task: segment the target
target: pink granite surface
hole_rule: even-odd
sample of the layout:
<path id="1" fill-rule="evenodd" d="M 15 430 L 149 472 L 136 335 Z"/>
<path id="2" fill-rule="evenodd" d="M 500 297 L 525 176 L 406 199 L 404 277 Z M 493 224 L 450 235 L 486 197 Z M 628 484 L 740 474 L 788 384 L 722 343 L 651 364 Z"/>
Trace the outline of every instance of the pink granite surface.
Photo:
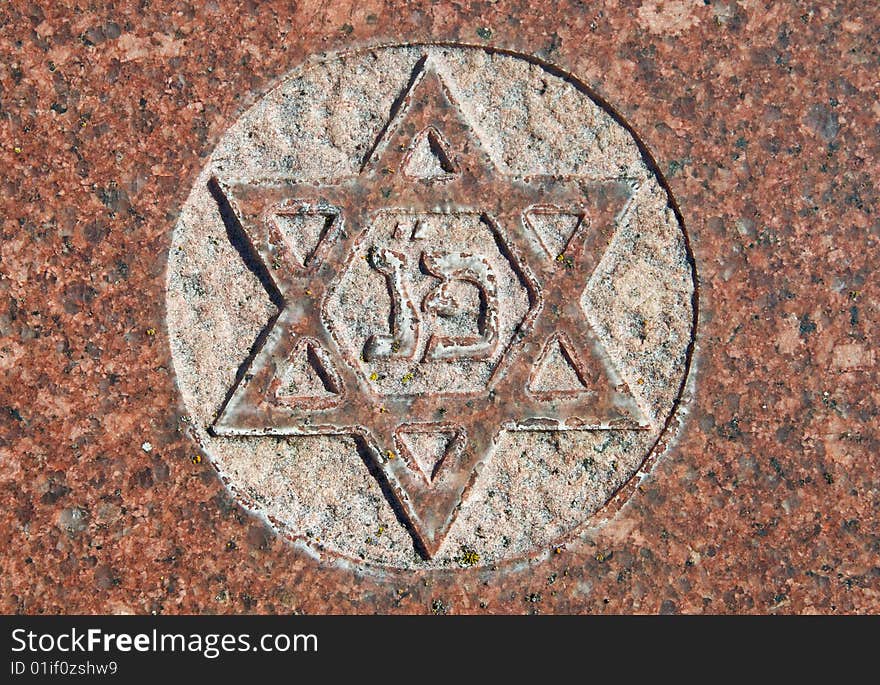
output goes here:
<path id="1" fill-rule="evenodd" d="M 880 505 L 878 434 L 878 205 L 880 10 L 874 2 L 761 3 L 740 1 L 512 2 L 247 2 L 33 3 L 14 0 L 0 7 L 0 486 L 0 610 L 8 613 L 445 612 L 755 612 L 875 613 L 880 607 Z M 677 442 L 607 526 L 574 539 L 543 562 L 447 572 L 371 572 L 319 563 L 277 536 L 235 504 L 190 437 L 171 368 L 163 308 L 167 251 L 178 210 L 217 139 L 244 109 L 311 53 L 351 46 L 425 40 L 459 41 L 518 50 L 569 70 L 618 110 L 653 154 L 680 208 L 696 260 L 701 296 L 693 395 Z"/>

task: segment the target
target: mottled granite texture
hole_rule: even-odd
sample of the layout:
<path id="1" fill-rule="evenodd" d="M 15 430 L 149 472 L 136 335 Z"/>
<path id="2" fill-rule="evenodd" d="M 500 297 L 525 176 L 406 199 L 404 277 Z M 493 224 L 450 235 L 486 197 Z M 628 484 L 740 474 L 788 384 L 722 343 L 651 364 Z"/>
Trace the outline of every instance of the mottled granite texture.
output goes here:
<path id="1" fill-rule="evenodd" d="M 878 89 L 880 8 L 873 2 L 789 3 L 633 0 L 619 3 L 421 2 L 177 3 L 32 3 L 15 0 L 0 7 L 0 214 L 2 225 L 0 300 L 0 610 L 29 613 L 82 612 L 874 612 L 880 608 L 880 536 L 876 374 L 878 195 Z M 365 574 L 349 567 L 322 565 L 282 540 L 232 503 L 213 469 L 194 449 L 172 374 L 163 307 L 167 251 L 176 216 L 212 147 L 238 114 L 311 53 L 357 44 L 452 39 L 528 52 L 573 72 L 619 110 L 652 152 L 679 204 L 697 262 L 701 303 L 692 395 L 677 442 L 606 528 L 585 533 L 539 563 L 452 572 Z"/>

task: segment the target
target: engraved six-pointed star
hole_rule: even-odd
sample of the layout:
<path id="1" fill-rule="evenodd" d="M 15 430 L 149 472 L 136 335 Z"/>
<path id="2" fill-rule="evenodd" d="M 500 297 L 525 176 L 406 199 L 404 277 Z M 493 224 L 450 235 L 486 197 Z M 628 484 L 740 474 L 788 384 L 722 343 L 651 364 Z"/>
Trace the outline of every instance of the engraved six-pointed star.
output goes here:
<path id="1" fill-rule="evenodd" d="M 212 427 L 214 435 L 231 437 L 277 435 L 353 435 L 362 456 L 425 557 L 436 555 L 502 430 L 645 430 L 651 425 L 592 329 L 580 300 L 636 190 L 631 179 L 546 176 L 513 176 L 499 172 L 455 94 L 455 85 L 439 60 L 425 56 L 417 62 L 405 90 L 390 105 L 390 115 L 354 175 L 329 180 L 289 179 L 257 184 L 229 183 L 214 177 L 209 184 L 231 235 L 240 237 L 239 248 L 279 309 L 256 341 Z M 339 342 L 327 301 L 353 259 L 367 258 L 393 290 L 396 263 L 402 259 L 393 244 L 358 255 L 375 217 L 390 210 L 416 215 L 476 216 L 526 295 L 529 309 L 508 338 L 499 340 L 484 320 L 481 341 L 460 344 L 445 338 L 413 363 L 454 363 L 459 356 L 497 353 L 486 388 L 464 392 L 379 392 L 364 371 L 360 359 Z M 437 279 L 438 289 L 420 311 L 413 303 L 391 300 L 391 330 L 375 332 L 363 342 L 366 355 L 415 354 L 415 338 L 406 338 L 406 329 L 448 307 L 443 278 L 477 281 L 480 265 L 489 262 L 441 241 L 422 252 L 423 277 Z M 393 236 L 402 243 L 422 239 L 418 220 Z"/>

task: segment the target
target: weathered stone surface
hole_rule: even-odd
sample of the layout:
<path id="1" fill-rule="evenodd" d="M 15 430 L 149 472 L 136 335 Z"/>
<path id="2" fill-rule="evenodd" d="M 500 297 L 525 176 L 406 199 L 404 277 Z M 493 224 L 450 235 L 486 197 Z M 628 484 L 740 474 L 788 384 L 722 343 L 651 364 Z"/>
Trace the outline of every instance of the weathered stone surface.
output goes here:
<path id="1" fill-rule="evenodd" d="M 1 607 L 9 612 L 352 611 L 479 612 L 865 612 L 878 610 L 876 293 L 877 215 L 877 9 L 872 3 L 764 7 L 745 2 L 558 3 L 538 8 L 510 1 L 468 6 L 402 2 L 390 7 L 368 1 L 350 5 L 267 3 L 250 6 L 121 3 L 104 13 L 72 3 L 9 3 L 0 9 L 2 177 L 0 447 Z M 465 506 L 435 556 L 416 555 L 406 524 L 390 516 L 379 543 L 360 552 L 340 527 L 308 545 L 295 544 L 238 504 L 212 464 L 240 491 L 245 479 L 218 450 L 198 446 L 213 418 L 194 422 L 194 383 L 186 380 L 173 308 L 175 262 L 190 254 L 178 240 L 212 172 L 220 189 L 232 187 L 258 159 L 232 150 L 234 134 L 298 65 L 329 62 L 318 53 L 438 40 L 509 49 L 555 66 L 548 87 L 570 71 L 641 137 L 633 155 L 668 183 L 694 253 L 700 307 L 690 390 L 676 415 L 683 423 L 644 476 L 629 480 L 605 522 L 554 513 L 568 525 L 524 533 L 510 555 L 488 544 L 470 553 Z M 344 176 L 360 143 L 347 117 L 371 117 L 358 98 L 379 102 L 405 85 L 397 71 L 377 68 L 351 109 L 333 108 L 329 143 L 308 139 L 309 123 L 297 115 L 280 128 L 293 147 L 279 158 L 276 138 L 255 141 L 276 174 L 320 164 L 329 178 Z M 522 108 L 494 106 L 499 92 L 467 84 L 476 68 L 457 74 L 479 128 L 508 132 L 490 147 L 500 169 L 515 163 L 578 165 L 562 128 L 547 136 L 546 148 L 530 144 Z M 226 278 L 227 301 L 250 296 L 217 344 L 241 344 L 241 359 L 228 354 L 231 378 L 278 304 L 239 271 Z M 361 457 L 357 474 L 345 449 L 327 449 L 336 464 L 316 480 L 352 493 L 374 481 Z M 426 140 L 402 166 L 416 182 L 455 168 L 429 151 L 444 142 Z M 559 379 L 566 353 L 550 349 L 546 378 L 531 378 L 536 393 Z M 640 324 L 609 314 L 609 337 L 639 335 Z M 501 445 L 488 464 L 514 474 L 518 452 Z M 202 231 L 215 229 L 218 206 L 210 191 Z M 560 502 L 553 492 L 518 505 L 529 516 L 543 502 Z M 376 491 L 374 521 L 388 515 L 391 499 Z M 536 462 L 559 453 L 553 439 L 572 440 L 576 431 L 548 440 Z M 574 99 L 558 111 L 582 117 L 591 108 Z M 544 228 L 544 245 L 558 244 L 562 227 Z M 281 457 L 290 483 L 301 477 L 294 460 Z M 309 532 L 278 519 L 286 535 Z M 582 454 L 583 445 L 562 445 L 561 454 Z M 191 292 L 220 286 L 191 279 Z M 221 160 L 238 178 L 222 178 Z M 609 354 L 624 369 L 622 348 Z M 648 418 L 665 416 L 661 400 Z M 367 324 L 353 320 L 350 338 Z M 638 271 L 625 283 L 638 291 Z M 587 297 L 584 311 L 602 309 Z"/>
<path id="2" fill-rule="evenodd" d="M 249 111 L 224 136 L 199 177 L 174 232 L 170 255 L 167 313 L 175 370 L 196 436 L 241 499 L 289 535 L 316 550 L 378 565 L 412 568 L 457 567 L 463 558 L 486 565 L 548 552 L 586 523 L 636 473 L 663 433 L 684 386 L 695 325 L 693 264 L 669 198 L 630 134 L 576 84 L 523 57 L 446 44 L 371 49 L 313 60 L 294 72 Z"/>

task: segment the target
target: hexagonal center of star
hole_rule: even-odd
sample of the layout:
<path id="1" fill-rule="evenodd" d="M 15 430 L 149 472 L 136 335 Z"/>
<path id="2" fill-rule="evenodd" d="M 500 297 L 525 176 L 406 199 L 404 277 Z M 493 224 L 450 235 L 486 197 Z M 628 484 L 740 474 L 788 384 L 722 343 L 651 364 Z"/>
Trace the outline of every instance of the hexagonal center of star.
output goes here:
<path id="1" fill-rule="evenodd" d="M 493 372 L 532 305 L 520 267 L 505 240 L 503 229 L 490 217 L 478 211 L 409 212 L 404 210 L 381 210 L 372 215 L 366 229 L 356 243 L 343 271 L 329 292 L 321 316 L 342 350 L 372 390 L 381 395 L 478 393 L 486 389 Z"/>

